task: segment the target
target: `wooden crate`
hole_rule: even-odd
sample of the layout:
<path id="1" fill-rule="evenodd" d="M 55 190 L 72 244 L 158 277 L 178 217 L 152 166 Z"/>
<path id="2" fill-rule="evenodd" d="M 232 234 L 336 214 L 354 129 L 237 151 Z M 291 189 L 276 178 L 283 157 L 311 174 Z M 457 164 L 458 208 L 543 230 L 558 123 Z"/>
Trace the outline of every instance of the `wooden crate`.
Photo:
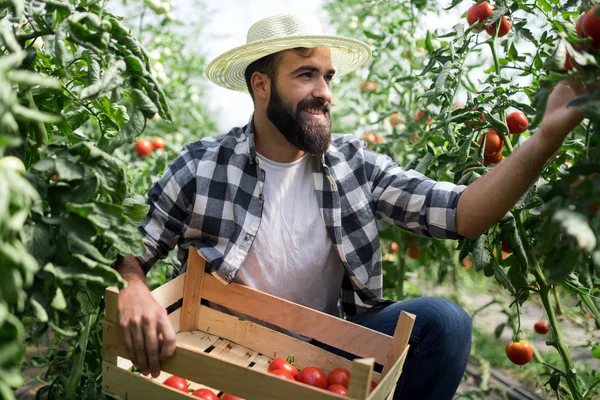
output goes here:
<path id="1" fill-rule="evenodd" d="M 177 333 L 177 349 L 170 359 L 161 363 L 162 373 L 157 379 L 130 372 L 131 365 L 119 330 L 117 317 L 118 290 L 113 287 L 106 289 L 106 316 L 104 324 L 103 348 L 105 356 L 103 366 L 103 393 L 119 399 L 182 399 L 195 397 L 165 386 L 161 383 L 172 374 L 191 380 L 190 388 L 208 387 L 216 393 L 226 392 L 248 399 L 329 400 L 345 398 L 376 400 L 391 399 L 409 348 L 408 342 L 415 318 L 412 314 L 401 314 L 393 337 L 235 283 L 225 286 L 210 274 L 205 273 L 205 260 L 192 248 L 189 253 L 187 272 L 153 291 L 152 296 L 170 312 L 169 318 Z M 296 367 L 316 366 L 328 373 L 336 367 L 347 368 L 351 373 L 348 397 L 296 382 L 282 379 L 267 373 L 268 362 L 277 357 L 285 358 L 293 353 Z M 312 338 L 363 358 L 350 361 L 310 344 L 252 322 L 201 305 L 202 298 L 241 313 Z M 381 374 L 373 371 L 374 363 L 384 366 Z M 371 380 L 378 382 L 377 388 L 369 394 Z"/>

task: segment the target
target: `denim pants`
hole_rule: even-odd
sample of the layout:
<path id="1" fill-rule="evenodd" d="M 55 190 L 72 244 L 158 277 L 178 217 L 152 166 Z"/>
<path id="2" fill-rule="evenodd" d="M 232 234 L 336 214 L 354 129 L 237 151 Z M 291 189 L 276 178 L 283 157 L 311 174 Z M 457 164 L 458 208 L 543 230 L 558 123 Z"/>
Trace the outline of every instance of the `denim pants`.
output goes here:
<path id="1" fill-rule="evenodd" d="M 409 342 L 410 347 L 393 399 L 412 400 L 441 400 L 452 399 L 462 379 L 470 355 L 472 325 L 470 317 L 462 308 L 451 302 L 440 298 L 424 297 L 397 302 L 391 305 L 348 318 L 352 322 L 389 335 L 393 335 L 400 312 L 404 311 L 417 315 Z M 357 357 L 314 340 L 313 344 L 351 360 Z"/>

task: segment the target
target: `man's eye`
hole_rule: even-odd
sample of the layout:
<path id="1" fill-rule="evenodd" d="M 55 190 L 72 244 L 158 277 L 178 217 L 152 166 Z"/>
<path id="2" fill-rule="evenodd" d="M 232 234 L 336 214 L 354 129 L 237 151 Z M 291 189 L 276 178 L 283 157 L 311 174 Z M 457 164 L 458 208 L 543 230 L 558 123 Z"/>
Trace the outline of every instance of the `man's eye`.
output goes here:
<path id="1" fill-rule="evenodd" d="M 333 75 L 328 75 L 325 77 L 327 81 L 331 81 L 333 79 Z"/>
<path id="2" fill-rule="evenodd" d="M 304 73 L 303 73 L 299 76 L 308 77 L 310 78 L 312 75 L 312 73 L 310 72 L 306 72 Z"/>

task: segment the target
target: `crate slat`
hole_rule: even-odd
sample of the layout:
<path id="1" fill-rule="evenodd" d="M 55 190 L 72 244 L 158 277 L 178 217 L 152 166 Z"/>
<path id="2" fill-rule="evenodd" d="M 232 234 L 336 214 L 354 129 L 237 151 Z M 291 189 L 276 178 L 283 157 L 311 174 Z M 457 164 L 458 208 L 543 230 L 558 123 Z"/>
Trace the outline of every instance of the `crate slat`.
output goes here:
<path id="1" fill-rule="evenodd" d="M 238 365 L 247 367 L 258 355 L 258 353 L 252 350 L 225 339 L 219 339 L 219 340 L 210 354 L 223 360 Z"/>

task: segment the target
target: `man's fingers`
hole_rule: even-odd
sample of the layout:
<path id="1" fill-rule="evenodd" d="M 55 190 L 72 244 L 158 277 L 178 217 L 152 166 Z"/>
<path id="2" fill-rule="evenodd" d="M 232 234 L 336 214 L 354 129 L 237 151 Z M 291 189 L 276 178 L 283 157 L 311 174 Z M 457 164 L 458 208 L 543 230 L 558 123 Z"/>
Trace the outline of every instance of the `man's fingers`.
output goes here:
<path id="1" fill-rule="evenodd" d="M 174 330 L 171 324 L 167 318 L 162 318 L 157 321 L 157 331 L 162 337 L 160 352 L 160 360 L 163 361 L 167 359 L 172 356 L 176 348 L 176 338 Z"/>
<path id="2" fill-rule="evenodd" d="M 156 378 L 160 373 L 160 366 L 158 358 L 159 354 L 159 347 L 157 338 L 156 321 L 152 318 L 148 318 L 144 320 L 143 328 L 145 343 L 145 347 L 148 361 L 148 365 L 153 377 Z"/>
<path id="3" fill-rule="evenodd" d="M 123 336 L 127 353 L 128 353 L 130 359 L 133 363 L 134 365 L 139 367 L 139 364 L 137 360 L 133 346 L 132 336 L 130 330 L 126 327 L 121 327 L 122 336 Z"/>
<path id="4" fill-rule="evenodd" d="M 133 346 L 136 358 L 138 362 L 138 366 L 144 375 L 148 375 L 148 361 L 145 344 L 145 340 L 143 332 L 143 328 L 140 321 L 139 323 L 133 324 L 131 329 L 132 333 L 133 342 Z"/>

